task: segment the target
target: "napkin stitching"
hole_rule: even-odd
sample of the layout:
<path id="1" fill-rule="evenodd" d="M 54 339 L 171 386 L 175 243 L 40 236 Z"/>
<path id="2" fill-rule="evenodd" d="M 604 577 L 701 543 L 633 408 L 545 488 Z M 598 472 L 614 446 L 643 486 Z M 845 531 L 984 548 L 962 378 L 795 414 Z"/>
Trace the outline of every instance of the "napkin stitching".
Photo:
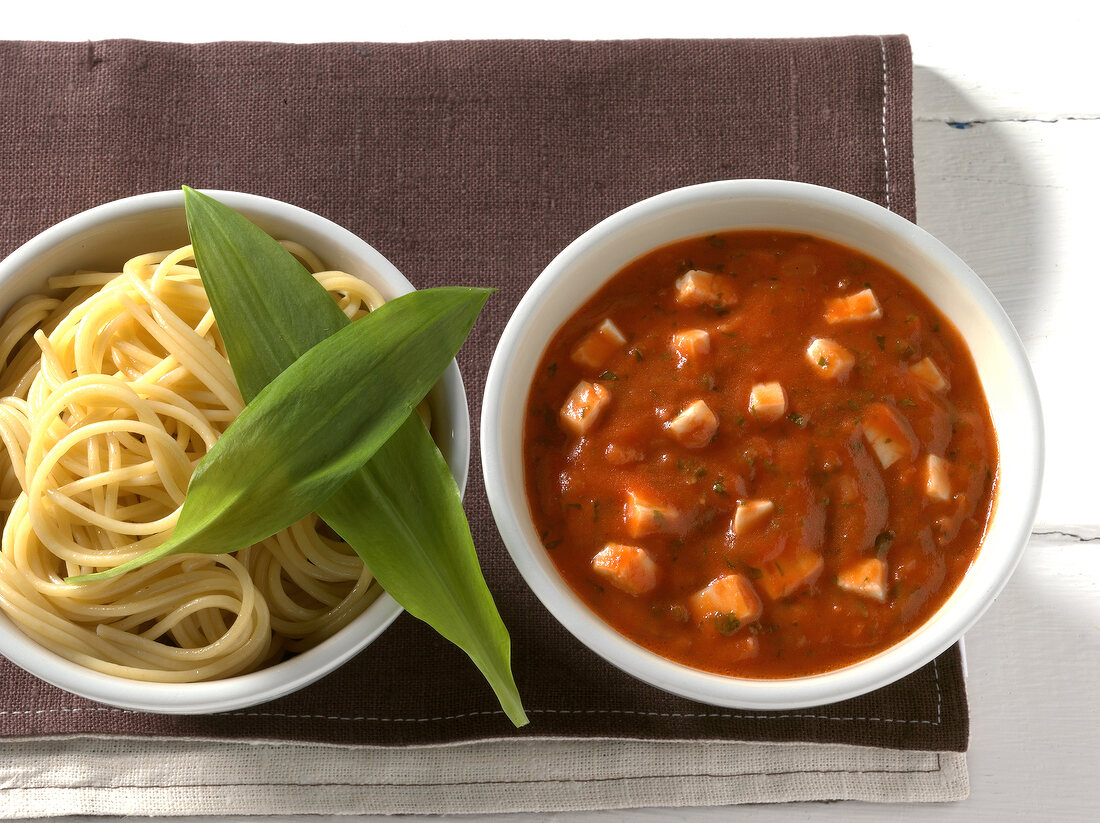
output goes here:
<path id="1" fill-rule="evenodd" d="M 937 659 L 933 659 L 933 669 L 936 698 L 936 720 L 905 719 L 859 716 L 842 717 L 833 715 L 792 713 L 778 714 L 738 714 L 723 712 L 698 713 L 680 712 L 650 712 L 616 709 L 528 709 L 527 714 L 560 714 L 565 715 L 586 714 L 705 719 L 711 718 L 751 720 L 806 719 L 861 722 L 920 724 L 935 726 L 942 725 L 942 692 Z M 386 722 L 395 723 L 410 722 L 414 723 L 447 721 L 483 716 L 503 715 L 502 710 L 490 710 L 420 718 L 398 718 L 307 714 L 292 714 L 281 712 L 223 712 L 219 716 L 280 718 L 294 720 L 325 720 L 343 722 Z M 65 707 L 30 710 L 0 710 L 0 716 L 37 715 L 56 713 L 109 712 L 125 714 L 145 714 L 133 710 L 102 706 L 90 707 Z"/>
<path id="2" fill-rule="evenodd" d="M 884 159 L 885 193 L 885 208 L 890 209 L 891 203 L 890 190 L 889 157 L 887 141 L 887 112 L 888 90 L 888 75 L 886 47 L 883 37 L 878 36 L 882 62 L 882 76 L 883 80 L 882 93 L 882 143 Z"/>

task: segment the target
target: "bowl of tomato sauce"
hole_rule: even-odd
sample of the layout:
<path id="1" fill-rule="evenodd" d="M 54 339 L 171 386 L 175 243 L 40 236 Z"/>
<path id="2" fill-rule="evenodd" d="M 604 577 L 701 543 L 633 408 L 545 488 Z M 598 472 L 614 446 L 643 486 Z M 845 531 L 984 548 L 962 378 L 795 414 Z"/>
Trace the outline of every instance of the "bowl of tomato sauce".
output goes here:
<path id="1" fill-rule="evenodd" d="M 826 704 L 877 689 L 921 667 L 958 640 L 985 612 L 1019 563 L 1035 517 L 1043 464 L 1041 412 L 1035 382 L 1018 336 L 992 293 L 962 260 L 916 225 L 868 201 L 831 189 L 788 181 L 738 180 L 696 185 L 659 194 L 610 216 L 572 242 L 544 269 L 517 306 L 499 342 L 488 376 L 481 420 L 483 472 L 494 519 L 520 574 L 551 614 L 581 642 L 622 670 L 659 688 L 713 705 L 754 709 L 784 709 Z"/>

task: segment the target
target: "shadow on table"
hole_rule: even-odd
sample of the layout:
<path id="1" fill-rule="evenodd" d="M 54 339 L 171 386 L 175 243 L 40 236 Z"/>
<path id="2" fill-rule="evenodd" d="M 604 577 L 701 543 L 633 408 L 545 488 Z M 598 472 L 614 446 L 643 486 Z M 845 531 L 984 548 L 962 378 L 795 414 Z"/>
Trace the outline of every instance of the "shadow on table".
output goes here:
<path id="1" fill-rule="evenodd" d="M 987 118 L 981 107 L 943 77 L 927 67 L 914 67 L 914 149 L 918 223 L 959 255 L 977 272 L 997 297 L 1023 339 L 1039 331 L 1039 321 L 1051 304 L 1057 274 L 1051 265 L 1052 207 L 1040 175 L 1041 168 L 1027 141 L 1032 126 L 1009 120 Z"/>

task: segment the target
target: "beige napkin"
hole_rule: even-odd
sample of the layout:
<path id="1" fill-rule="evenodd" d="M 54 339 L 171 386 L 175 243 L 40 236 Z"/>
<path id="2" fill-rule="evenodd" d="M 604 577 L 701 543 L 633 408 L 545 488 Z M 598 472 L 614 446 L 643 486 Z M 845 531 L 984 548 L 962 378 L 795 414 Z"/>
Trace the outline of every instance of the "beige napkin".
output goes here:
<path id="1" fill-rule="evenodd" d="M 645 807 L 700 806 L 821 800 L 904 802 L 959 800 L 968 795 L 965 755 L 952 752 L 911 752 L 842 745 L 675 741 L 568 740 L 498 741 L 402 748 L 81 737 L 4 744 L 5 763 L 0 772 L 0 815 L 11 818 L 82 814 L 152 816 L 165 815 L 328 814 L 541 812 Z"/>

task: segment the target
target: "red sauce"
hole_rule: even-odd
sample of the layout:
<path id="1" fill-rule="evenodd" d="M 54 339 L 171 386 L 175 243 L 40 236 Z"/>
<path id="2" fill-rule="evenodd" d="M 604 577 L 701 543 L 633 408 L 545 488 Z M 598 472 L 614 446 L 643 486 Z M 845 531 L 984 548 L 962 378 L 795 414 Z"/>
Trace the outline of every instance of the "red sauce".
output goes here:
<path id="1" fill-rule="evenodd" d="M 624 635 L 665 657 L 708 671 L 767 679 L 805 675 L 845 666 L 893 645 L 931 616 L 957 586 L 979 549 L 990 510 L 997 469 L 996 438 L 976 370 L 961 336 L 918 290 L 889 268 L 855 251 L 817 238 L 781 232 L 733 232 L 676 242 L 647 254 L 620 271 L 561 328 L 547 348 L 530 391 L 524 441 L 528 501 L 544 545 L 566 582 L 600 617 Z"/>

